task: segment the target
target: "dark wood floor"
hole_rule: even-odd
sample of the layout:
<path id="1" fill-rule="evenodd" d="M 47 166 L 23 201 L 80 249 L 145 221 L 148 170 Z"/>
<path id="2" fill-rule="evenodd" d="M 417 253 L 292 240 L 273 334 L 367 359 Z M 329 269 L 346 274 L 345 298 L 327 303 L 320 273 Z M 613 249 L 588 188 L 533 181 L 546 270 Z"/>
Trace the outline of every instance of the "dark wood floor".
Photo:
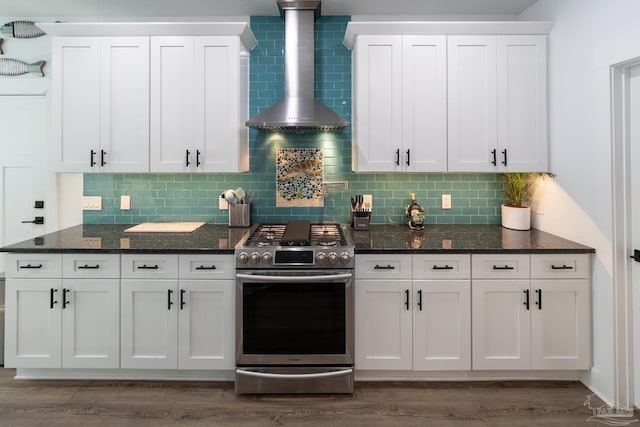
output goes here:
<path id="1" fill-rule="evenodd" d="M 358 382 L 354 395 L 272 396 L 235 396 L 232 383 L 186 382 L 103 381 L 48 381 L 14 380 L 15 370 L 0 368 L 0 426 L 66 426 L 285 426 L 448 427 L 455 426 L 484 427 L 488 426 L 505 427 L 533 426 L 560 427 L 606 425 L 587 421 L 595 412 L 583 403 L 592 392 L 578 382 L 408 382 L 378 383 Z M 600 406 L 602 402 L 593 396 L 590 407 Z"/>

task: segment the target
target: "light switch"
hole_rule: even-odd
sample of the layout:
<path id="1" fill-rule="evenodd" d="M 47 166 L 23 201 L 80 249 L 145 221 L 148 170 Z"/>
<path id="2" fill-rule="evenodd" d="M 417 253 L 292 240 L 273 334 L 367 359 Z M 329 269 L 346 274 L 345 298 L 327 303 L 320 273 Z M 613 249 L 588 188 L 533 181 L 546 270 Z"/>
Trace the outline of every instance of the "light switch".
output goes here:
<path id="1" fill-rule="evenodd" d="M 101 196 L 83 196 L 82 200 L 83 204 L 83 210 L 101 210 L 102 208 L 102 200 Z"/>
<path id="2" fill-rule="evenodd" d="M 130 210 L 130 196 L 128 195 L 123 195 L 121 196 L 120 209 L 123 210 Z"/>
<path id="3" fill-rule="evenodd" d="M 442 209 L 451 209 L 451 195 L 447 194 L 443 194 L 442 197 Z"/>

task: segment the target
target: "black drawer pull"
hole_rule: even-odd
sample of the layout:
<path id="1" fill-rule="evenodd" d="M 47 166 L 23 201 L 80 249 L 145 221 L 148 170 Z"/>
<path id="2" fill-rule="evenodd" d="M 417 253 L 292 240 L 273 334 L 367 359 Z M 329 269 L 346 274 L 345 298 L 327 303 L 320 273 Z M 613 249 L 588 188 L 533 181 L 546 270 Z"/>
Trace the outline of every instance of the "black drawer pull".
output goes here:
<path id="1" fill-rule="evenodd" d="M 575 267 L 571 266 L 568 266 L 564 264 L 561 266 L 551 265 L 551 269 L 554 270 L 571 270 Z"/>
<path id="2" fill-rule="evenodd" d="M 407 288 L 407 290 L 405 290 L 405 304 L 406 310 L 410 310 L 410 302 L 409 300 L 410 296 L 410 292 Z"/>
<path id="3" fill-rule="evenodd" d="M 422 311 L 423 306 L 422 305 L 422 290 L 418 290 L 417 295 L 418 293 L 418 301 L 417 305 L 420 311 Z"/>
<path id="4" fill-rule="evenodd" d="M 39 269 L 43 267 L 43 265 L 41 264 L 36 265 L 27 264 L 27 265 L 18 267 L 21 269 Z"/>
<path id="5" fill-rule="evenodd" d="M 389 265 L 385 266 L 381 266 L 377 264 L 376 264 L 374 268 L 376 270 L 394 270 L 395 268 L 395 266 Z"/>
<path id="6" fill-rule="evenodd" d="M 67 305 L 71 304 L 69 303 L 71 302 L 67 300 L 67 294 L 70 293 L 70 290 L 66 288 L 63 288 L 62 305 L 63 303 L 62 308 L 65 309 L 66 309 Z"/>
<path id="7" fill-rule="evenodd" d="M 214 265 L 208 266 L 201 265 L 201 266 L 195 268 L 195 270 L 215 270 L 218 268 Z"/>
<path id="8" fill-rule="evenodd" d="M 94 265 L 90 266 L 86 264 L 82 266 L 80 266 L 78 267 L 79 271 L 81 269 L 98 269 L 100 268 L 99 264 Z"/>
<path id="9" fill-rule="evenodd" d="M 167 296 L 168 310 L 171 310 L 171 306 L 175 303 L 172 302 L 172 298 L 173 290 L 169 289 L 168 288 Z"/>
<path id="10" fill-rule="evenodd" d="M 512 266 L 504 265 L 506 266 L 499 266 L 493 265 L 493 270 L 512 270 L 516 269 Z"/>
<path id="11" fill-rule="evenodd" d="M 452 270 L 455 268 L 452 266 L 446 265 L 442 267 L 435 265 L 432 268 L 432 270 Z"/>
<path id="12" fill-rule="evenodd" d="M 54 288 L 50 288 L 50 309 L 53 309 L 55 304 L 59 303 L 57 302 L 59 301 L 55 300 L 55 296 L 54 296 L 58 291 L 58 290 Z"/>
<path id="13" fill-rule="evenodd" d="M 535 291 L 537 295 L 537 300 L 535 303 L 538 307 L 539 310 L 542 310 L 542 290 L 540 289 L 536 289 Z"/>
<path id="14" fill-rule="evenodd" d="M 523 291 L 525 295 L 525 299 L 524 304 L 526 308 L 526 310 L 530 310 L 530 290 L 528 289 L 523 290 Z"/>
<path id="15" fill-rule="evenodd" d="M 142 270 L 158 270 L 159 268 L 159 266 L 158 265 L 154 265 L 148 266 L 145 264 L 141 266 L 137 266 L 137 269 Z"/>
<path id="16" fill-rule="evenodd" d="M 181 289 L 180 292 L 180 310 L 183 310 L 184 308 L 185 303 L 186 305 L 184 298 L 186 291 L 187 290 Z"/>

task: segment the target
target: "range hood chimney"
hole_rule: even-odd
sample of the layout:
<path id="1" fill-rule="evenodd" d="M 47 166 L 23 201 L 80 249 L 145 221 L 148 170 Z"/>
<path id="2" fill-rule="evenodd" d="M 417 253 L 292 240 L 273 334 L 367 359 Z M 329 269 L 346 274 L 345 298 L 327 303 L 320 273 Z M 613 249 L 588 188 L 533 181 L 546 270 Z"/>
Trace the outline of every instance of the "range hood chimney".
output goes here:
<path id="1" fill-rule="evenodd" d="M 298 132 L 309 130 L 314 131 L 339 131 L 348 126 L 349 122 L 314 98 L 314 21 L 320 17 L 320 1 L 290 0 L 282 0 L 277 2 L 285 23 L 285 51 L 284 55 L 285 75 L 285 95 L 283 99 L 246 122 L 246 126 L 265 131 L 273 131 L 290 130 Z"/>

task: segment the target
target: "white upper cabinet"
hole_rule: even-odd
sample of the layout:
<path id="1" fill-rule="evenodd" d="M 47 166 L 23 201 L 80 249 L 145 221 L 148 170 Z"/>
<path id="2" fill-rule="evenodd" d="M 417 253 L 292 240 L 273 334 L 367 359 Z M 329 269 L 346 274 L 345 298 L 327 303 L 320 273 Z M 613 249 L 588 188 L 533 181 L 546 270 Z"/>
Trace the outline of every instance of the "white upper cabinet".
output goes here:
<path id="1" fill-rule="evenodd" d="M 353 137 L 353 169 L 362 172 L 387 172 L 396 171 L 419 172 L 446 172 L 446 36 L 372 36 L 364 35 L 359 37 L 354 48 L 353 113 L 354 120 Z"/>
<path id="2" fill-rule="evenodd" d="M 152 172 L 240 172 L 248 170 L 248 129 L 244 124 L 248 117 L 248 55 L 237 37 L 153 37 L 151 41 L 151 147 L 150 152 Z"/>
<path id="3" fill-rule="evenodd" d="M 52 68 L 53 172 L 242 172 L 249 170 L 248 129 L 245 125 L 249 112 L 249 51 L 258 44 L 246 23 L 57 23 L 40 25 L 53 39 Z"/>
<path id="4" fill-rule="evenodd" d="M 53 170 L 61 172 L 148 172 L 149 110 L 149 85 L 148 80 L 149 58 L 148 37 L 54 37 L 52 55 L 52 88 Z"/>
<path id="5" fill-rule="evenodd" d="M 547 35 L 554 24 L 542 22 L 466 22 L 462 23 L 428 22 L 350 22 L 343 43 L 353 51 L 353 130 L 352 169 L 358 172 L 492 172 L 547 171 Z"/>
<path id="6" fill-rule="evenodd" d="M 546 36 L 449 36 L 448 41 L 448 79 L 449 103 L 448 107 L 449 157 L 448 170 L 454 172 L 489 172 L 546 171 L 548 167 L 547 160 Z"/>

